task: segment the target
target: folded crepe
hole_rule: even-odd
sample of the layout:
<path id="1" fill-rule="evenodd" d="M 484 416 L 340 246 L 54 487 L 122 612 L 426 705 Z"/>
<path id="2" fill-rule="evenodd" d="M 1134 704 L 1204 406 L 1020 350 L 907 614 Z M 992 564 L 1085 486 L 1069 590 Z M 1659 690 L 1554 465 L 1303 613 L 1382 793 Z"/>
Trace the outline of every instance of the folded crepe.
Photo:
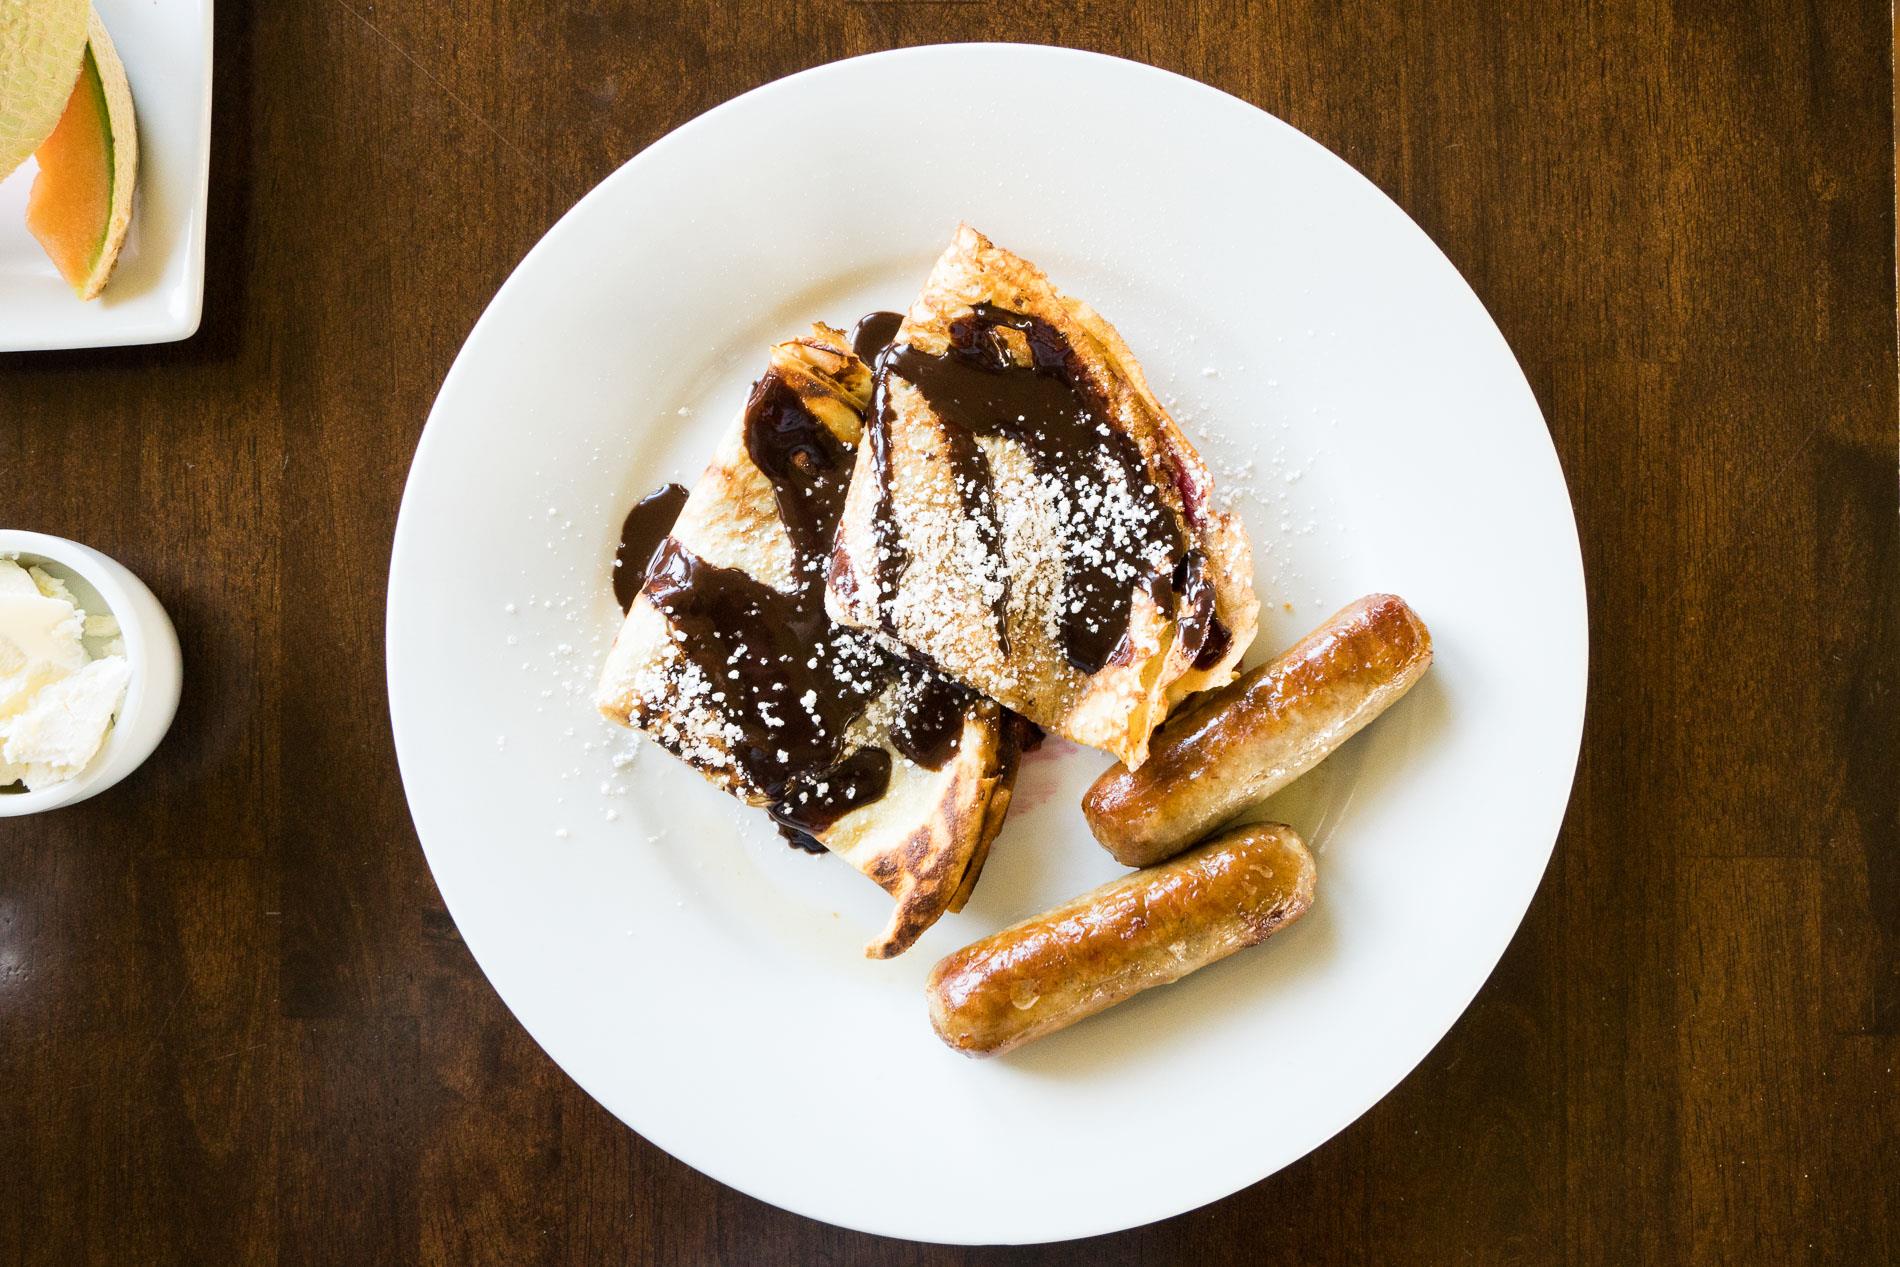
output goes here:
<path id="1" fill-rule="evenodd" d="M 1049 730 L 1111 752 L 1132 769 L 1145 760 L 1149 734 L 1179 698 L 1229 682 L 1257 627 L 1250 546 L 1240 519 L 1214 506 L 1212 479 L 1194 449 L 1149 389 L 1139 365 L 1116 331 L 1087 305 L 1058 291 L 1036 267 L 961 224 L 876 365 L 874 395 L 832 562 L 826 605 L 839 624 L 882 634 L 948 675 Z"/>
<path id="2" fill-rule="evenodd" d="M 605 716 L 640 729 L 737 797 L 768 810 L 795 845 L 840 856 L 884 888 L 897 902 L 889 925 L 865 952 L 883 958 L 903 952 L 946 911 L 962 909 L 1006 811 L 1019 754 L 1018 719 L 864 634 L 835 626 L 823 608 L 825 573 L 871 390 L 871 375 L 839 332 L 819 324 L 809 337 L 775 345 L 768 366 L 650 563 L 604 666 L 596 701 Z"/>

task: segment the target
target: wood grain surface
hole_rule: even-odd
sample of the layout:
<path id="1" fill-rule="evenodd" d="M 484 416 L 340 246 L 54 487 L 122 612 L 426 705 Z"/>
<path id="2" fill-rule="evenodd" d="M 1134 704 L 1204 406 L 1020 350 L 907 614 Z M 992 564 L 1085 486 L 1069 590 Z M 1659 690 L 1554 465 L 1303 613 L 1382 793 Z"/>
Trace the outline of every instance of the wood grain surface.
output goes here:
<path id="1" fill-rule="evenodd" d="M 939 3 L 224 0 L 219 18 L 205 327 L 179 346 L 0 357 L 0 523 L 80 538 L 125 560 L 175 613 L 188 662 L 183 711 L 156 758 L 118 789 L 76 808 L 0 825 L 0 1262 L 1480 1263 L 1891 1262 L 1900 1256 L 1900 624 L 1891 14 L 1886 3 Z M 1158 1225 L 1080 1244 L 982 1252 L 904 1245 L 821 1226 L 731 1192 L 649 1147 L 573 1086 L 510 1018 L 459 941 L 418 850 L 397 779 L 382 687 L 383 580 L 403 476 L 434 392 L 472 322 L 525 251 L 574 200 L 647 143 L 735 93 L 819 62 L 887 47 L 967 38 L 1062 43 L 1123 54 L 1207 81 L 1276 113 L 1348 159 L 1413 215 L 1471 281 L 1522 361 L 1560 452 L 1580 523 L 1590 593 L 1593 666 L 1584 754 L 1562 840 L 1528 918 L 1489 985 L 1427 1061 L 1373 1111 L 1309 1157 L 1230 1199 Z M 911 103 L 922 131 L 955 115 L 954 103 Z"/>

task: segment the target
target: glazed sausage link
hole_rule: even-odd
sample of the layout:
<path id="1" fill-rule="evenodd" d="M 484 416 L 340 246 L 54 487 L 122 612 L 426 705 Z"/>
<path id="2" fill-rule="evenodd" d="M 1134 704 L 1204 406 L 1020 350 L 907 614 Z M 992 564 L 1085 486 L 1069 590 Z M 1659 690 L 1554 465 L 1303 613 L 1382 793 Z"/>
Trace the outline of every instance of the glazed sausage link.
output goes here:
<path id="1" fill-rule="evenodd" d="M 1311 905 L 1317 880 L 1313 859 L 1296 833 L 1281 824 L 1252 824 L 1236 829 L 1168 863 L 1115 880 L 1072 901 L 956 951 L 935 965 L 926 987 L 933 1027 L 947 1045 L 972 1057 L 1001 1053 L 1083 1019 L 1153 986 L 1163 985 L 1262 940 L 1302 915 Z"/>
<path id="2" fill-rule="evenodd" d="M 1279 657 L 1191 704 L 1156 730 L 1147 761 L 1134 773 L 1117 764 L 1098 779 L 1082 801 L 1091 832 L 1119 862 L 1144 867 L 1173 856 L 1220 824 L 1300 777 L 1406 693 L 1427 669 L 1432 659 L 1431 637 L 1423 622 L 1401 598 L 1377 593 L 1350 604 Z"/>

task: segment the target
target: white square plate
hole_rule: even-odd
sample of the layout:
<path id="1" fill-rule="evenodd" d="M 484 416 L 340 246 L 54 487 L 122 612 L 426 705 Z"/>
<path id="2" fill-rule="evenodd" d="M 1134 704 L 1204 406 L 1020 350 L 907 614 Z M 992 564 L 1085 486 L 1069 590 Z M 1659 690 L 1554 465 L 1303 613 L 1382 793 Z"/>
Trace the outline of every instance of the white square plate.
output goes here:
<path id="1" fill-rule="evenodd" d="M 117 268 L 102 296 L 88 303 L 77 299 L 25 226 L 25 203 L 38 166 L 30 159 L 0 184 L 0 352 L 145 344 L 184 340 L 197 330 L 201 315 L 211 112 L 212 0 L 93 0 L 126 67 L 137 115 L 140 155 L 133 218 Z"/>

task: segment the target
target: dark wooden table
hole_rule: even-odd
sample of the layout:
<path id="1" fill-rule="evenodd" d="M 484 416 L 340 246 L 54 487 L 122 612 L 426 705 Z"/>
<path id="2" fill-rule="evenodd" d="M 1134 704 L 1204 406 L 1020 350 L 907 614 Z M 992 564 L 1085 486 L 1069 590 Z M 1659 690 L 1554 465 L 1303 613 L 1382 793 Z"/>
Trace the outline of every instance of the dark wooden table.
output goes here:
<path id="1" fill-rule="evenodd" d="M 0 1259 L 39 1262 L 1332 1262 L 1892 1262 L 1900 1252 L 1900 627 L 1891 22 L 1886 3 L 1432 5 L 971 3 L 282 2 L 220 5 L 205 328 L 174 347 L 0 357 L 0 522 L 87 540 L 146 577 L 177 618 L 189 666 L 182 710 L 167 742 L 140 774 L 83 807 L 0 824 Z M 652 140 L 737 92 L 813 64 L 874 49 L 967 38 L 1057 42 L 1110 51 L 1204 79 L 1278 114 L 1344 156 L 1399 201 L 1461 267 L 1515 348 L 1544 409 L 1574 495 L 1589 579 L 1594 669 L 1583 758 L 1562 840 L 1522 931 L 1465 1018 L 1393 1095 L 1317 1152 L 1238 1196 L 1159 1225 L 1092 1242 L 990 1254 L 889 1243 L 806 1221 L 727 1190 L 651 1148 L 576 1089 L 510 1018 L 465 951 L 429 877 L 399 790 L 382 688 L 382 587 L 400 488 L 431 397 L 470 325 L 523 253 L 579 195 Z"/>

